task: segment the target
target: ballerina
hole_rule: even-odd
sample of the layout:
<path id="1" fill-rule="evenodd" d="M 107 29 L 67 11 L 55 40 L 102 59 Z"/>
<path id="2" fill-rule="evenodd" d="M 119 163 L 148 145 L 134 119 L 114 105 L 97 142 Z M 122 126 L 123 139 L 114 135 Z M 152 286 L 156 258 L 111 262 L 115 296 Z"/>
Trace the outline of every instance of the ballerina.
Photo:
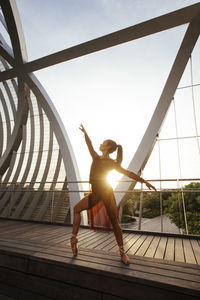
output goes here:
<path id="1" fill-rule="evenodd" d="M 103 153 L 100 157 L 94 149 L 91 141 L 85 129 L 81 123 L 79 128 L 84 134 L 86 143 L 93 160 L 91 167 L 89 181 L 92 188 L 92 192 L 90 193 L 81 200 L 79 202 L 74 208 L 74 217 L 72 234 L 71 241 L 71 246 L 74 257 L 78 255 L 78 249 L 77 245 L 78 241 L 77 236 L 79 229 L 81 221 L 81 211 L 91 209 L 101 201 L 105 207 L 108 216 L 113 228 L 114 233 L 119 249 L 121 260 L 124 264 L 129 264 L 130 260 L 124 250 L 122 232 L 119 220 L 118 214 L 118 210 L 115 199 L 114 193 L 112 188 L 108 182 L 106 177 L 109 172 L 114 169 L 128 177 L 140 182 L 144 183 L 148 188 L 156 191 L 155 187 L 145 180 L 134 173 L 121 167 L 122 157 L 122 146 L 117 144 L 112 140 L 106 140 L 101 144 L 99 149 Z M 111 159 L 109 155 L 117 150 L 117 156 L 116 160 Z"/>

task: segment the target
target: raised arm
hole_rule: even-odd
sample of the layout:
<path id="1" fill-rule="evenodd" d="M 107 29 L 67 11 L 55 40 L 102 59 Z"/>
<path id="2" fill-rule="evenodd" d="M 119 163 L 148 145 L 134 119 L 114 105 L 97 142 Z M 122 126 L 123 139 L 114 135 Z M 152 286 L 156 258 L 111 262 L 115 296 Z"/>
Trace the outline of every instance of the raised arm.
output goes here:
<path id="1" fill-rule="evenodd" d="M 128 177 L 140 182 L 145 184 L 149 189 L 152 189 L 156 191 L 156 188 L 147 181 L 140 177 L 136 174 L 130 171 L 123 168 L 118 164 L 116 162 L 115 166 L 115 170 L 116 170 L 121 173 Z"/>
<path id="2" fill-rule="evenodd" d="M 89 138 L 87 133 L 85 129 L 82 124 L 81 124 L 79 128 L 84 134 L 86 143 L 88 147 L 90 153 L 93 158 L 97 156 L 98 155 L 94 149 L 91 141 L 90 138 Z"/>

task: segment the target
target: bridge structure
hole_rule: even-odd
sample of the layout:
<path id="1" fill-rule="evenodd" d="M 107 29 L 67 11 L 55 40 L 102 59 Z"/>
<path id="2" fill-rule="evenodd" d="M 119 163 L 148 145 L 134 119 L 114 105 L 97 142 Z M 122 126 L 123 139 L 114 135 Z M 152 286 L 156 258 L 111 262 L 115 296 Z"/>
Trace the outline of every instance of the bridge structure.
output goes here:
<path id="1" fill-rule="evenodd" d="M 78 168 L 71 144 L 65 128 L 50 97 L 34 74 L 35 71 L 135 40 L 179 26 L 187 24 L 186 31 L 154 113 L 138 148 L 128 168 L 139 175 L 143 172 L 155 146 L 161 142 L 160 135 L 161 129 L 170 106 L 173 102 L 186 66 L 191 59 L 200 34 L 200 3 L 196 4 L 144 22 L 35 60 L 28 62 L 24 35 L 15 0 L 1 1 L 0 19 L 2 32 L 0 36 L 0 178 L 0 222 L 1 226 L 0 235 L 0 295 L 6 295 L 15 299 L 26 299 L 31 296 L 37 299 L 79 299 L 80 294 L 85 299 L 132 299 L 136 297 L 142 299 L 166 299 L 170 297 L 180 299 L 198 299 L 200 278 L 200 249 L 199 236 L 141 231 L 124 230 L 126 251 L 131 255 L 133 263 L 129 269 L 118 262 L 115 241 L 107 234 L 90 233 L 87 227 L 87 212 L 82 213 L 83 225 L 80 238 L 81 244 L 80 257 L 76 260 L 72 259 L 69 247 L 69 240 L 73 218 L 73 207 L 82 198 L 84 191 L 82 187 Z M 115 189 L 117 205 L 122 209 L 127 199 L 127 195 L 134 188 L 136 183 L 122 179 Z M 195 139 L 200 153 L 198 126 L 198 119 L 194 111 L 196 134 Z M 182 203 L 185 219 L 185 233 L 188 234 L 183 189 L 179 188 L 182 193 Z M 193 91 L 197 86 L 192 81 L 189 87 Z M 180 177 L 178 182 L 191 181 Z M 141 229 L 141 213 L 138 228 Z"/>

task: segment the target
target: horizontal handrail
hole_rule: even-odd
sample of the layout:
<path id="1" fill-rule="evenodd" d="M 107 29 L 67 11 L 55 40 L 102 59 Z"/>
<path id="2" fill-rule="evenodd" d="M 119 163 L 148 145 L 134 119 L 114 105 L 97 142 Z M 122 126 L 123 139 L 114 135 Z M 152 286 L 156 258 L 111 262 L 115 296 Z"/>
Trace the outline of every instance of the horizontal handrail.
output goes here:
<path id="1" fill-rule="evenodd" d="M 39 181 L 31 182 L 33 181 L 17 182 L 12 182 L 0 183 L 0 187 L 2 185 L 20 184 L 18 185 L 27 184 L 39 184 L 44 183 L 48 184 L 59 183 L 86 183 L 90 184 L 89 183 L 88 179 L 87 181 Z M 174 179 L 146 179 L 147 181 L 152 182 L 167 182 L 190 181 L 200 181 L 200 178 L 178 178 Z M 121 182 L 128 183 L 135 182 L 135 180 L 114 180 L 114 182 Z"/>
<path id="2" fill-rule="evenodd" d="M 113 190 L 115 194 L 116 193 L 139 193 L 143 192 L 154 193 L 163 193 L 182 192 L 186 193 L 195 192 L 193 193 L 199 192 L 200 194 L 200 189 L 182 189 L 178 188 L 180 189 L 157 189 L 157 191 L 146 189 L 125 190 Z M 0 192 L 11 192 L 9 193 L 18 192 L 65 192 L 69 193 L 74 192 L 74 193 L 81 192 L 89 192 L 89 190 L 78 190 L 56 189 L 56 190 L 52 188 L 50 189 L 37 189 L 39 190 L 33 189 L 29 189 L 13 190 L 3 189 L 5 190 L 0 190 Z"/>

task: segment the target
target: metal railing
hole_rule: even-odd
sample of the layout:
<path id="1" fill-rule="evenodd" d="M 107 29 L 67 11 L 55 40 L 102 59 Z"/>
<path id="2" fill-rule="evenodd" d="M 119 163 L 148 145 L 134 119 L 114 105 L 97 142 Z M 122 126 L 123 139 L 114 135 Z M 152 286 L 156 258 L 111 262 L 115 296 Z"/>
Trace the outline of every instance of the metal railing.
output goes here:
<path id="1" fill-rule="evenodd" d="M 39 205 L 43 205 L 44 210 L 43 217 L 45 221 L 56 223 L 55 209 L 59 214 L 59 209 L 62 210 L 62 200 L 64 198 L 60 195 L 67 195 L 70 199 L 70 193 L 88 193 L 88 188 L 78 189 L 77 187 L 73 189 L 73 184 L 89 185 L 89 181 L 70 181 L 66 182 L 60 181 L 48 181 L 43 182 L 39 181 L 34 183 L 25 181 L 27 182 L 15 182 L 1 183 L 0 188 L 0 217 L 13 218 L 13 214 L 20 201 L 18 193 L 24 194 L 25 193 L 32 193 L 33 197 L 36 193 L 40 193 L 42 201 L 39 201 L 32 211 L 32 216 L 37 209 Z M 130 198 L 133 194 L 138 194 L 138 198 L 139 208 L 137 212 L 137 216 L 134 216 L 137 222 L 127 225 L 123 224 L 123 226 L 128 226 L 137 230 L 143 230 L 148 226 L 143 226 L 148 222 L 150 229 L 153 222 L 153 218 L 145 218 L 144 195 L 159 193 L 160 203 L 160 217 L 159 221 L 160 232 L 165 232 L 166 230 L 164 224 L 163 215 L 166 217 L 166 213 L 163 214 L 163 205 L 165 201 L 162 198 L 165 193 L 175 193 L 179 194 L 179 197 L 186 197 L 187 193 L 192 193 L 200 195 L 200 188 L 189 188 L 185 189 L 182 185 L 180 187 L 180 182 L 188 182 L 186 183 L 196 182 L 200 183 L 200 178 L 186 178 L 184 179 L 150 179 L 147 181 L 152 182 L 156 187 L 156 183 L 164 182 L 169 184 L 169 188 L 162 188 L 158 187 L 156 191 L 150 190 L 146 188 L 145 189 L 141 183 L 141 187 L 133 190 L 114 190 L 114 193 L 121 193 Z M 183 233 L 189 234 L 187 220 L 187 202 L 186 204 L 186 211 L 184 216 L 185 220 L 184 228 L 176 229 Z M 119 180 L 115 182 L 126 183 L 133 183 L 133 180 Z M 42 189 L 34 187 L 43 183 L 46 185 Z M 170 187 L 173 182 L 178 184 L 179 187 Z M 67 219 L 63 217 L 63 222 L 57 221 L 60 223 L 65 223 Z M 64 183 L 67 184 L 67 188 L 62 188 Z M 1 201 L 5 201 L 4 205 L 1 205 Z M 24 218 L 19 215 L 15 218 Z M 66 204 L 65 202 L 63 205 L 63 211 L 64 209 Z M 30 204 L 31 202 L 30 197 L 28 197 Z M 34 220 L 34 216 L 29 218 Z M 23 207 L 28 204 L 26 202 Z M 70 213 L 69 208 L 67 213 Z M 17 200 L 15 202 L 15 196 Z M 48 216 L 46 215 L 48 210 Z M 179 201 L 181 206 L 181 201 Z"/>

